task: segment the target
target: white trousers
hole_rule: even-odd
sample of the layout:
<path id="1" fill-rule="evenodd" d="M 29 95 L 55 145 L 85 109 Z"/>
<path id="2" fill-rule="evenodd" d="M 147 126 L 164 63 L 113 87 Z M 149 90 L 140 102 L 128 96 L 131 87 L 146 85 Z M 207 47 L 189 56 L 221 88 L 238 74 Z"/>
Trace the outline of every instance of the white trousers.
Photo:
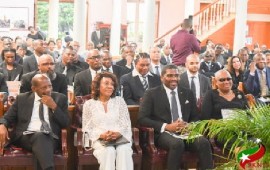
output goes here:
<path id="1" fill-rule="evenodd" d="M 97 159 L 100 165 L 99 170 L 115 170 L 113 169 L 120 170 L 132 170 L 134 169 L 133 165 L 133 161 L 132 157 L 133 151 L 131 147 L 132 143 L 122 144 L 115 147 L 113 146 L 107 146 L 107 147 L 102 145 L 98 142 L 95 142 L 92 147 L 93 147 L 94 151 L 93 153 L 94 155 Z"/>

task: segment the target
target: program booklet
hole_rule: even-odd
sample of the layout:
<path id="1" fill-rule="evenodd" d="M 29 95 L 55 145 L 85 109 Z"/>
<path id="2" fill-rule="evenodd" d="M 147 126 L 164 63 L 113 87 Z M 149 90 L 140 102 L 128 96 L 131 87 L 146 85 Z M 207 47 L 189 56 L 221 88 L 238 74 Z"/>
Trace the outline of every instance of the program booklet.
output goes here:
<path id="1" fill-rule="evenodd" d="M 123 136 L 121 136 L 121 137 L 114 141 L 106 141 L 102 140 L 100 141 L 102 145 L 107 146 L 115 146 L 128 143 L 131 141 L 129 141 Z"/>

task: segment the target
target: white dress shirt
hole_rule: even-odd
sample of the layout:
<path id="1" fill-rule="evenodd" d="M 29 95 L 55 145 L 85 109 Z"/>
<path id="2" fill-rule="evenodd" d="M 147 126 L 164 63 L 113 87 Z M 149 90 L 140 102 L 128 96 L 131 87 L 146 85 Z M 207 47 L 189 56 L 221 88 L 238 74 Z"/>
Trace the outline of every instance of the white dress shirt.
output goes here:
<path id="1" fill-rule="evenodd" d="M 194 81 L 196 90 L 196 99 L 199 99 L 200 97 L 200 84 L 198 74 L 197 72 L 195 75 L 192 75 L 187 69 L 187 74 L 190 88 L 191 90 L 191 83 L 192 77 L 194 77 Z"/>
<path id="2" fill-rule="evenodd" d="M 41 121 L 39 117 L 39 107 L 41 100 L 40 102 L 41 98 L 36 94 L 38 93 L 34 93 L 35 95 L 34 103 L 32 113 L 31 119 L 27 129 L 27 131 L 40 131 L 41 125 L 42 125 Z M 44 120 L 48 123 L 49 127 L 50 125 L 48 111 L 48 106 L 44 104 L 43 105 Z"/>
<path id="3" fill-rule="evenodd" d="M 177 106 L 179 118 L 180 120 L 182 117 L 181 107 L 178 95 L 178 91 L 176 87 L 173 91 L 175 92 L 176 102 L 177 102 Z M 172 96 L 171 92 L 172 90 L 167 87 L 163 84 L 163 86 L 166 92 L 166 94 L 168 98 L 170 105 L 170 111 L 171 109 L 171 100 Z M 162 127 L 161 128 L 161 133 L 165 131 L 165 127 L 167 124 L 168 123 L 163 123 Z M 171 112 L 171 116 L 172 118 L 172 114 Z M 172 121 L 173 123 L 173 120 Z"/>
<path id="4" fill-rule="evenodd" d="M 90 66 L 89 70 L 90 68 L 91 77 L 92 75 L 92 80 L 96 77 L 97 73 L 101 73 L 101 69 L 97 70 L 97 71 L 92 69 Z"/>
<path id="5" fill-rule="evenodd" d="M 132 74 L 133 77 L 139 76 L 140 81 L 143 82 L 143 77 L 136 69 L 133 69 Z M 153 76 L 153 74 L 149 72 L 145 75 L 143 76 L 147 78 L 146 79 L 146 80 L 149 86 L 148 75 L 150 76 Z"/>

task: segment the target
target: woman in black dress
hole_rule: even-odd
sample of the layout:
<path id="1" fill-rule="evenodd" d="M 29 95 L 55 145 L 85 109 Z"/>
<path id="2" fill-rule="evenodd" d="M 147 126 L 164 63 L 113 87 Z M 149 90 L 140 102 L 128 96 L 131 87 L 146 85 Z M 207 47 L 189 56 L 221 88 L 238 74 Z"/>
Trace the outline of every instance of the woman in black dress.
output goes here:
<path id="1" fill-rule="evenodd" d="M 232 90 L 232 84 L 233 86 L 232 78 L 229 72 L 225 70 L 220 70 L 215 74 L 215 78 L 217 89 L 213 90 L 209 90 L 206 94 L 202 105 L 202 117 L 200 117 L 204 120 L 215 119 L 222 119 L 222 109 L 246 109 L 247 107 L 247 101 L 244 94 L 236 89 Z"/>

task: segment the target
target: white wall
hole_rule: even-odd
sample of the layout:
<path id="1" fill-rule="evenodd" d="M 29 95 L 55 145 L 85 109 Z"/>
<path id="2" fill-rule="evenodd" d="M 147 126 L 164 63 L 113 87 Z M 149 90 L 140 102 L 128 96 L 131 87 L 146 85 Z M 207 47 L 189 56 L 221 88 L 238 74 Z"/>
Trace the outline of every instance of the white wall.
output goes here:
<path id="1" fill-rule="evenodd" d="M 112 5 L 112 0 L 89 0 L 89 9 L 88 26 L 89 38 L 91 38 L 91 34 L 94 29 L 94 26 L 95 22 L 100 21 L 104 23 L 105 24 L 111 24 L 112 20 L 112 9 L 113 3 Z M 127 6 L 126 1 L 128 0 L 121 0 L 122 2 L 122 7 L 121 5 L 122 10 L 122 14 L 121 23 L 123 24 L 127 24 Z"/>
<path id="2" fill-rule="evenodd" d="M 10 17 L 16 19 L 20 17 L 20 19 L 26 20 L 26 29 L 24 30 L 16 30 L 4 29 L 6 30 L 1 29 L 0 32 L 0 36 L 9 36 L 13 38 L 14 38 L 17 36 L 19 36 L 26 37 L 28 33 L 28 29 L 27 31 L 28 26 L 33 26 L 34 24 L 34 0 L 1 0 L 0 3 L 0 19 L 3 19 L 3 16 L 6 15 L 11 15 Z M 25 16 L 25 11 L 29 12 L 28 13 L 28 16 Z M 8 9 L 7 14 L 5 11 Z M 10 11 L 15 11 L 11 13 L 10 12 Z M 11 21 L 12 23 L 12 18 Z"/>

